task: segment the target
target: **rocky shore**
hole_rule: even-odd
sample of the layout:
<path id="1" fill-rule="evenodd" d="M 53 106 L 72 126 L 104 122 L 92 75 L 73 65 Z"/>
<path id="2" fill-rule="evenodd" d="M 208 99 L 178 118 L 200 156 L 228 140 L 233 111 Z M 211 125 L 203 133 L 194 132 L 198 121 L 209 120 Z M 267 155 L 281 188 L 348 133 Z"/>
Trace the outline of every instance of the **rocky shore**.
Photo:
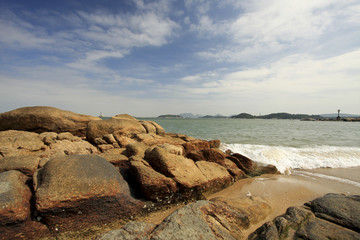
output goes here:
<path id="1" fill-rule="evenodd" d="M 106 120 L 49 107 L 27 107 L 0 114 L 0 239 L 66 239 L 67 233 L 72 233 L 68 239 L 75 238 L 77 232 L 81 233 L 89 229 L 88 239 L 243 239 L 248 236 L 243 233 L 251 226 L 265 219 L 272 211 L 272 207 L 263 199 L 251 196 L 238 199 L 235 204 L 220 198 L 206 199 L 210 194 L 225 188 L 242 179 L 254 177 L 264 173 L 277 174 L 277 169 L 272 166 L 263 166 L 239 154 L 220 151 L 220 140 L 207 141 L 176 133 L 166 133 L 162 127 L 151 121 L 141 121 L 125 114 L 120 114 Z M 251 235 L 251 239 L 279 239 L 285 236 L 290 239 L 300 236 L 312 236 L 310 230 L 299 231 L 303 225 L 312 226 L 309 222 L 317 219 L 319 215 L 309 204 L 297 211 L 305 217 L 301 220 L 291 220 L 287 215 L 283 216 L 286 221 L 276 219 Z M 337 201 L 347 203 L 340 207 L 355 209 L 346 221 L 352 224 L 339 224 L 347 228 L 346 239 L 359 239 L 359 215 L 356 211 L 360 209 L 358 196 L 335 196 L 329 203 L 338 206 Z M 174 212 L 158 223 L 141 222 L 149 214 L 164 211 L 170 208 Z M 329 218 L 319 217 L 325 221 L 334 221 L 339 218 L 338 213 L 333 214 L 331 209 L 321 215 L 328 214 Z M 323 228 L 329 226 L 321 223 Z M 283 229 L 289 230 L 286 234 Z M 328 194 L 324 198 L 329 199 Z"/>

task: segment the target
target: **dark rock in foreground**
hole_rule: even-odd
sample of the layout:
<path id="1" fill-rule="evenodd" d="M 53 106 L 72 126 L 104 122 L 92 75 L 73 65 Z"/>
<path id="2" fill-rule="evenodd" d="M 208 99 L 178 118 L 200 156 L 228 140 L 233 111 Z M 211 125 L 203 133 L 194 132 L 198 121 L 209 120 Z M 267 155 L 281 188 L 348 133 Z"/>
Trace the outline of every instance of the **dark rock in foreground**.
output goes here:
<path id="1" fill-rule="evenodd" d="M 360 196 L 356 195 L 352 196 L 348 196 L 337 194 L 327 194 L 308 203 L 301 207 L 292 207 L 288 208 L 285 214 L 276 218 L 272 221 L 266 223 L 249 236 L 249 239 L 253 240 L 284 239 L 307 239 L 311 240 L 328 239 L 347 239 L 351 240 L 360 239 Z"/>
<path id="2" fill-rule="evenodd" d="M 121 229 L 111 231 L 100 235 L 97 239 L 105 240 L 114 239 L 148 239 L 157 240 L 180 239 L 192 240 L 203 239 L 239 239 L 244 238 L 243 231 L 250 226 L 252 219 L 257 219 L 252 212 L 243 209 L 239 209 L 221 201 L 209 201 L 201 200 L 187 205 L 177 210 L 166 218 L 157 226 L 150 224 L 139 222 L 135 222 L 127 224 Z M 242 199 L 245 206 L 253 208 L 259 204 L 259 200 Z M 134 227 L 138 227 L 136 231 L 132 230 Z M 267 205 L 261 205 L 266 208 Z"/>

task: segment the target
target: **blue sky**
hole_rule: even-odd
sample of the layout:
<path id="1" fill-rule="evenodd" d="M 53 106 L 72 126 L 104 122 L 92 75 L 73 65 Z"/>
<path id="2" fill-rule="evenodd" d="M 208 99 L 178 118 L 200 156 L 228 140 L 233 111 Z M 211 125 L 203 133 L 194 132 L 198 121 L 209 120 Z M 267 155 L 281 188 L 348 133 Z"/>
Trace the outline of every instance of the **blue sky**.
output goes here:
<path id="1" fill-rule="evenodd" d="M 134 0 L 70 0 L 56 1 L 0 0 L 0 113 L 20 107 L 41 105 L 52 106 L 80 113 L 97 115 L 101 112 L 107 116 L 123 113 L 139 116 L 157 116 L 161 114 L 177 114 L 187 112 L 202 114 L 216 114 L 231 115 L 245 112 L 253 114 L 279 112 L 316 114 L 334 112 L 338 109 L 350 113 L 360 113 L 360 2 L 356 0 L 295 0 L 291 1 L 285 0 L 185 0 L 181 1 L 163 0 L 156 1 Z"/>

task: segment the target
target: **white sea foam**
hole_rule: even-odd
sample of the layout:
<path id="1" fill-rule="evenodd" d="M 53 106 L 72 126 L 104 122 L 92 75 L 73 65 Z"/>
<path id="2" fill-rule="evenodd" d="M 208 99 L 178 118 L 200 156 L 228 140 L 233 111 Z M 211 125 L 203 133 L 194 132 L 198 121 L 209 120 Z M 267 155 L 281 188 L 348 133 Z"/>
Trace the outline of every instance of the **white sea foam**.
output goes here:
<path id="1" fill-rule="evenodd" d="M 332 168 L 346 168 L 360 166 L 360 147 L 348 147 L 326 146 L 302 147 L 297 148 L 291 147 L 244 144 L 222 144 L 221 148 L 225 150 L 229 149 L 233 152 L 242 154 L 257 162 L 275 165 L 281 173 L 286 173 L 294 169 L 306 169 L 323 168 L 327 167 Z"/>

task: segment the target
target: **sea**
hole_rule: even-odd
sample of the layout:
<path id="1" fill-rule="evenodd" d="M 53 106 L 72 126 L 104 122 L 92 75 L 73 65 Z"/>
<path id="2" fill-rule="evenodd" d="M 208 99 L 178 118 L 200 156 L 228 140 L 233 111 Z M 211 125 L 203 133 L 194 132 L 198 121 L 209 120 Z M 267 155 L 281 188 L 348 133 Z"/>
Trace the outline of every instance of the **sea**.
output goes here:
<path id="1" fill-rule="evenodd" d="M 227 150 L 228 149 L 235 153 L 240 153 L 259 163 L 275 165 L 280 172 L 284 174 L 299 173 L 299 170 L 327 168 L 345 168 L 360 167 L 360 122 L 326 121 L 312 121 L 265 119 L 242 119 L 220 118 L 173 119 L 163 118 L 148 119 L 162 125 L 166 132 L 171 132 L 185 134 L 197 138 L 208 140 L 218 139 L 221 140 L 221 150 Z M 300 174 L 311 174 L 308 172 L 302 172 Z M 356 185 L 360 185 L 360 183 L 353 183 Z"/>

